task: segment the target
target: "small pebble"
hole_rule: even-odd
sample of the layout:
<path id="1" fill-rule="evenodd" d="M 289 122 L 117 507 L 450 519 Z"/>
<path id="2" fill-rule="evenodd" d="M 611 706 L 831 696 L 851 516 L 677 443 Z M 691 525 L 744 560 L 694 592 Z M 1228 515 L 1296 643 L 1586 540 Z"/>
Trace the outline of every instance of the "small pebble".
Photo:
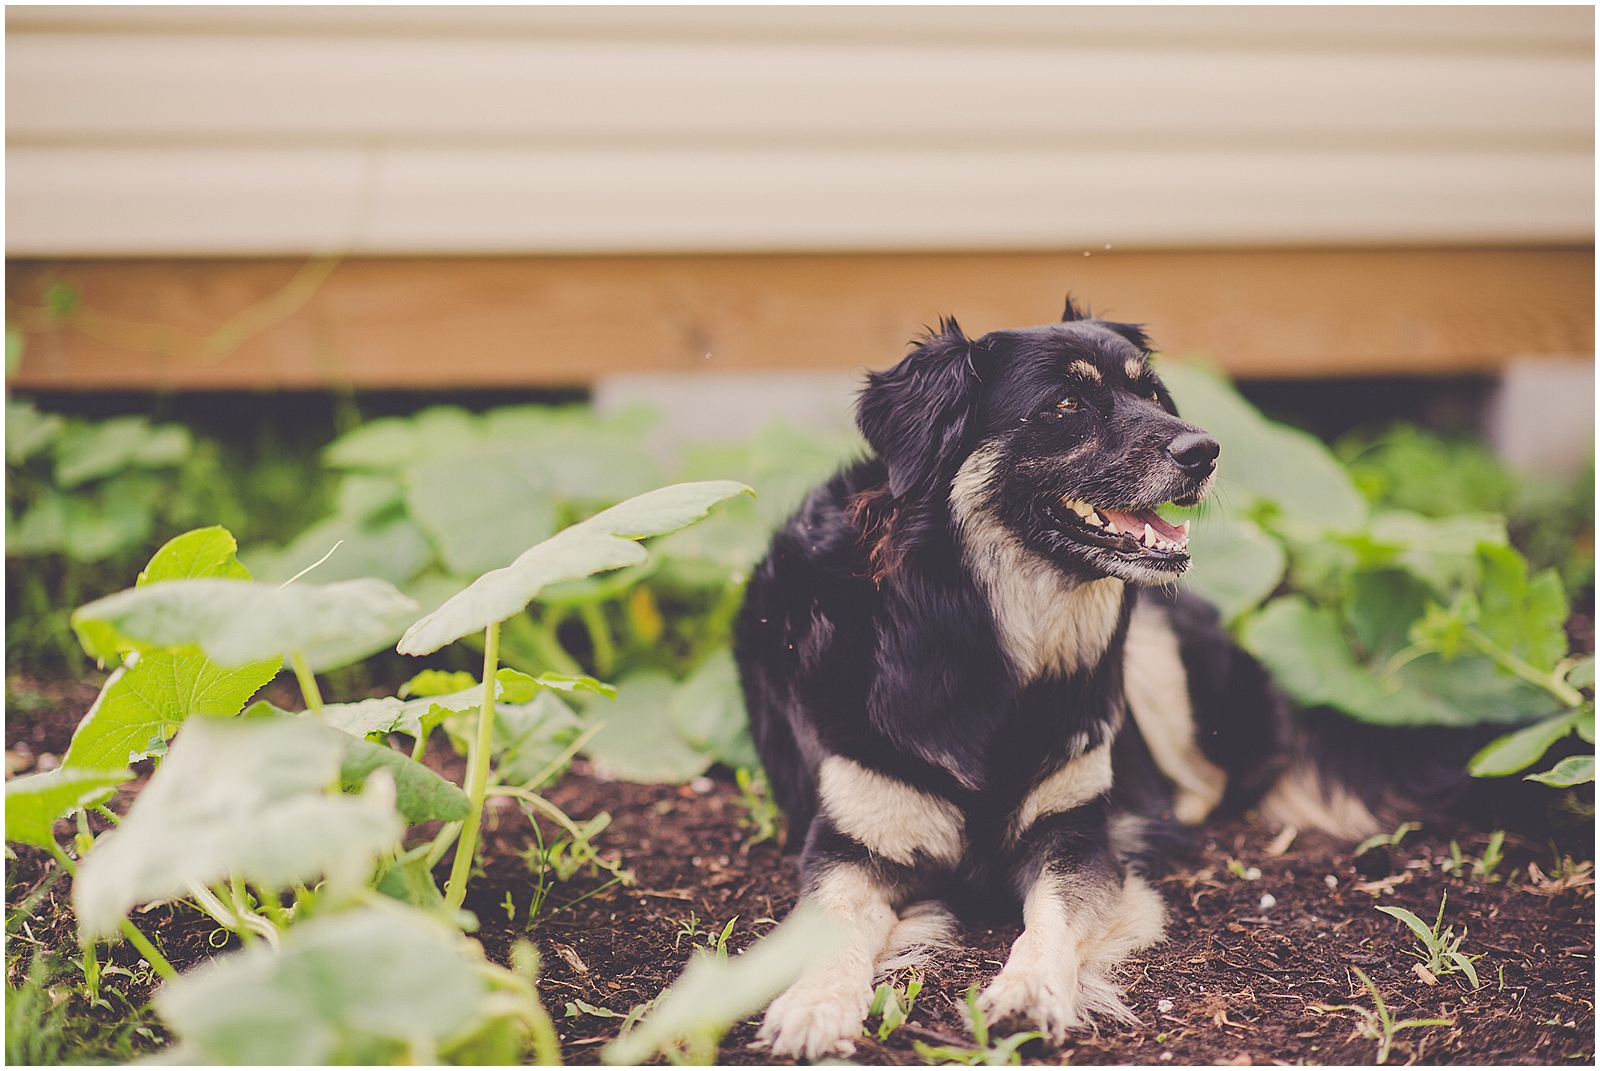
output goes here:
<path id="1" fill-rule="evenodd" d="M 1268 910 L 1276 906 L 1277 902 L 1276 898 L 1272 894 L 1268 893 L 1261 896 L 1259 903 L 1261 910 Z"/>
<path id="2" fill-rule="evenodd" d="M 692 781 L 690 786 L 695 793 L 699 795 L 705 795 L 711 792 L 714 788 L 714 783 L 712 779 L 706 776 L 702 776 Z"/>
<path id="3" fill-rule="evenodd" d="M 38 755 L 36 766 L 37 771 L 46 772 L 56 769 L 60 764 L 60 760 L 56 755 L 46 752 Z"/>
<path id="4" fill-rule="evenodd" d="M 1257 867 L 1252 866 L 1245 870 L 1245 879 L 1251 881 L 1255 881 L 1260 879 L 1262 875 L 1262 871 Z"/>
<path id="5" fill-rule="evenodd" d="M 1157 1003 L 1158 1012 L 1165 1013 L 1171 1012 L 1174 1006 L 1173 1001 L 1166 999 L 1162 999 Z"/>
<path id="6" fill-rule="evenodd" d="M 1324 884 L 1331 890 L 1336 890 L 1338 887 L 1338 881 L 1335 875 L 1329 874 L 1324 877 Z"/>
<path id="7" fill-rule="evenodd" d="M 1170 1051 L 1165 1051 L 1160 1054 L 1159 1059 L 1163 1061 L 1169 1061 L 1173 1059 L 1173 1053 Z"/>

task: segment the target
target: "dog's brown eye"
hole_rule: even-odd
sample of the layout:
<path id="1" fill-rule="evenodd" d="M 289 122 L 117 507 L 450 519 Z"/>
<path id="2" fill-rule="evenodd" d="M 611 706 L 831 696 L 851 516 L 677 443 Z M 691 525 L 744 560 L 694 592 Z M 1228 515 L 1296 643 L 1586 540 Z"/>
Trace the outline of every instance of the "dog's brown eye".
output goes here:
<path id="1" fill-rule="evenodd" d="M 1064 411 L 1074 411 L 1080 408 L 1081 400 L 1077 395 L 1069 394 L 1061 399 L 1057 404 L 1057 409 Z"/>

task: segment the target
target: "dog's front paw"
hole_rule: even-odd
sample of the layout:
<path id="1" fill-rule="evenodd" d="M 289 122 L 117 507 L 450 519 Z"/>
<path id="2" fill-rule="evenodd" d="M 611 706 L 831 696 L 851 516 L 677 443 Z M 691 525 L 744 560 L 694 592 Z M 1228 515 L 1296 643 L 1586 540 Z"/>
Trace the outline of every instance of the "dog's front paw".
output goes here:
<path id="1" fill-rule="evenodd" d="M 997 976 L 978 998 L 978 1009 L 987 1023 L 994 1025 L 1010 1019 L 1020 1020 L 1040 1030 L 1055 1044 L 1061 1044 L 1069 1032 L 1089 1025 L 1077 998 L 1077 987 L 1074 980 L 1063 976 L 1066 972 L 1042 972 L 1008 967 Z"/>
<path id="2" fill-rule="evenodd" d="M 757 1036 L 774 1054 L 816 1059 L 830 1055 L 847 1056 L 854 1052 L 854 1039 L 859 1036 L 870 1005 L 871 992 L 830 984 L 824 980 L 802 980 L 773 1001 Z"/>

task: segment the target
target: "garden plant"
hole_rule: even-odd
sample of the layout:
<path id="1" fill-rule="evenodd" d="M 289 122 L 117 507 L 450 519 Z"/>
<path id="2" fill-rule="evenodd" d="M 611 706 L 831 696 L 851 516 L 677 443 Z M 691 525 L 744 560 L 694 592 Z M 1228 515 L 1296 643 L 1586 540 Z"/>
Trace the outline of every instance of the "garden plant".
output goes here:
<path id="1" fill-rule="evenodd" d="M 454 408 L 368 422 L 330 443 L 319 459 L 331 513 L 240 549 L 228 529 L 195 514 L 236 512 L 240 498 L 193 489 L 206 484 L 195 457 L 219 454 L 180 426 L 119 417 L 99 424 L 41 412 L 28 402 L 8 401 L 8 694 L 37 711 L 46 696 L 31 683 L 72 674 L 99 688 L 54 765 L 8 779 L 8 1056 L 37 1063 L 161 1056 L 186 1063 L 745 1060 L 748 1020 L 835 937 L 825 919 L 802 914 L 779 926 L 786 880 L 776 851 L 781 834 L 745 725 L 729 636 L 746 580 L 772 531 L 806 491 L 862 445 L 775 424 L 744 443 L 690 445 L 669 465 L 652 446 L 644 410 L 601 416 L 583 407 Z M 1390 726 L 1504 727 L 1471 761 L 1480 778 L 1530 778 L 1551 811 L 1592 821 L 1593 656 L 1567 633 L 1576 593 L 1593 602 L 1592 493 L 1534 495 L 1503 476 L 1481 450 L 1405 428 L 1346 438 L 1333 451 L 1302 431 L 1269 420 L 1203 366 L 1167 361 L 1161 370 L 1183 412 L 1223 443 L 1223 480 L 1191 520 L 1192 573 L 1184 581 L 1217 604 L 1239 641 L 1305 706 Z M 1166 887 L 1209 931 L 1265 942 L 1273 913 L 1287 910 L 1291 886 L 1330 896 L 1388 951 L 1406 979 L 1407 950 L 1430 974 L 1472 980 L 1467 1000 L 1492 1001 L 1495 964 L 1483 924 L 1445 927 L 1445 889 L 1421 896 L 1424 877 L 1449 885 L 1449 903 L 1482 917 L 1489 896 L 1531 898 L 1580 924 L 1593 871 L 1540 845 L 1495 832 L 1473 867 L 1423 838 L 1390 837 L 1380 851 L 1329 850 L 1289 874 L 1294 831 L 1273 837 L 1243 827 L 1224 854 L 1235 866 L 1186 868 Z M 891 1062 L 1011 1063 L 1041 1053 L 1037 1036 L 1014 1028 L 990 1031 L 960 996 L 986 970 L 978 961 L 900 976 L 881 985 L 866 1046 Z M 1357 1021 L 1356 1041 L 1334 1030 L 1311 1059 L 1355 1058 L 1364 1028 L 1387 1058 L 1461 1017 L 1408 1014 L 1396 1022 L 1363 965 L 1341 972 L 1338 992 L 1303 991 L 1316 1031 L 1359 998 L 1380 1009 Z M 564 927 L 636 904 L 660 931 L 657 983 L 621 1000 Z M 1172 1006 L 1182 993 L 1175 965 L 1132 999 L 1151 1028 L 1100 1050 L 1125 1060 L 1156 1061 L 1165 1047 L 1195 1042 L 1190 1020 L 1239 1036 L 1226 1004 Z M 696 808 L 717 805 L 717 821 L 686 835 L 684 858 L 657 867 L 644 844 Z M 1380 857 L 1416 857 L 1392 873 L 1364 873 Z M 713 903 L 704 887 L 726 872 L 726 899 Z M 1172 963 L 1199 933 L 1171 935 Z"/>

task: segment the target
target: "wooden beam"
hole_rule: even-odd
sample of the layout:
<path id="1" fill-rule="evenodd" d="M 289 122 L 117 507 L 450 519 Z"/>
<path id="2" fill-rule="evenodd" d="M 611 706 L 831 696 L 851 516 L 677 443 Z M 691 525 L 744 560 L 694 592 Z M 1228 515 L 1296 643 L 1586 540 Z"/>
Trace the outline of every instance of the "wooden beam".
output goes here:
<path id="1" fill-rule="evenodd" d="M 587 384 L 611 372 L 777 369 L 846 370 L 891 365 L 922 326 L 953 313 L 970 334 L 1052 320 L 1068 292 L 1110 318 L 1143 322 L 1165 353 L 1206 356 L 1237 377 L 1262 378 L 1493 372 L 1515 355 L 1593 356 L 1594 278 L 1592 248 L 1538 248 L 965 254 L 355 259 L 320 264 L 286 260 L 138 260 L 12 261 L 7 267 L 8 320 L 27 329 L 24 357 L 10 384 L 17 389 L 255 390 L 330 387 L 405 389 Z M 61 315 L 44 312 L 51 286 Z"/>

